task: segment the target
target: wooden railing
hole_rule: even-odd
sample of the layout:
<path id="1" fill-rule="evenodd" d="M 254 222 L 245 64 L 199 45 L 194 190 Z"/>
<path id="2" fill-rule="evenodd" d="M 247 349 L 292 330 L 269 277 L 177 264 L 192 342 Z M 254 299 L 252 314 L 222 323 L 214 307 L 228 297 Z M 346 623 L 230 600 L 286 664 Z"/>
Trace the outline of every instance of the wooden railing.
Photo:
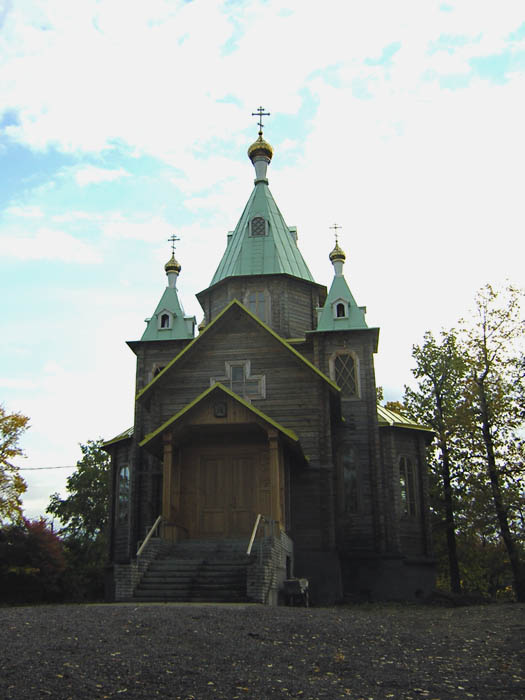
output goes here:
<path id="1" fill-rule="evenodd" d="M 155 522 L 148 532 L 145 538 L 139 547 L 136 556 L 139 557 L 142 553 L 149 541 L 153 535 L 158 529 L 162 521 L 162 515 L 159 515 Z"/>

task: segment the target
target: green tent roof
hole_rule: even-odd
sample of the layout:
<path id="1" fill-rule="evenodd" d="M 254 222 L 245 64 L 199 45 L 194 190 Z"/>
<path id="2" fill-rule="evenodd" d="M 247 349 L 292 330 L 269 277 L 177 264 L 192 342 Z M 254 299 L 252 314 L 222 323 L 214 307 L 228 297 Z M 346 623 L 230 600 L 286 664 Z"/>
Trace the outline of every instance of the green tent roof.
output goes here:
<path id="1" fill-rule="evenodd" d="M 277 206 L 270 191 L 266 180 L 258 180 L 235 229 L 229 236 L 226 250 L 211 282 L 210 287 L 228 277 L 236 276 L 285 273 L 312 282 L 313 278 L 297 246 L 295 231 L 291 232 Z M 250 223 L 254 217 L 262 217 L 266 222 L 266 235 L 251 235 Z"/>
<path id="2" fill-rule="evenodd" d="M 148 320 L 146 329 L 143 334 L 141 340 L 146 341 L 158 340 L 191 339 L 194 337 L 193 328 L 195 321 L 194 317 L 185 317 L 183 310 L 178 299 L 177 288 L 167 286 L 152 317 Z M 167 312 L 170 317 L 170 323 L 168 328 L 160 328 L 159 319 L 163 312 Z"/>
<path id="3" fill-rule="evenodd" d="M 365 307 L 359 307 L 354 298 L 343 275 L 336 275 L 333 280 L 331 287 L 317 325 L 317 331 L 349 330 L 356 329 L 365 329 L 368 327 L 365 320 Z M 335 307 L 339 301 L 345 305 L 346 315 L 338 318 L 335 312 Z"/>

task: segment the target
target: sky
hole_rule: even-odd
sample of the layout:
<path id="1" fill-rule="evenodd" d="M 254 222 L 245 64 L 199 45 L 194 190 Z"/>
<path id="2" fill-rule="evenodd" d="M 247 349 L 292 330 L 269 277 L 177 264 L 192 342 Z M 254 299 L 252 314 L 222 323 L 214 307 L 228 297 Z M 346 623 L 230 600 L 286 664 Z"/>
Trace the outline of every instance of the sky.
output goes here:
<path id="1" fill-rule="evenodd" d="M 182 266 L 177 289 L 187 315 L 203 316 L 194 294 L 207 287 L 252 189 L 254 173 L 245 151 L 257 136 L 256 108 L 265 107 L 264 134 L 275 150 L 268 174 L 271 190 L 288 226 L 297 225 L 300 249 L 316 281 L 329 286 L 334 273 L 327 256 L 334 244 L 332 224 L 341 225 L 339 241 L 347 255 L 344 273 L 358 305 L 367 305 L 367 325 L 381 327 L 375 375 L 388 400 L 400 399 L 411 376 L 411 349 L 427 332 L 452 327 L 472 306 L 475 293 L 483 284 L 523 283 L 523 207 L 525 148 L 525 5 L 522 0 L 326 0 L 322 3 L 287 0 L 121 0 L 0 0 L 0 404 L 29 416 L 31 426 L 20 442 L 27 456 L 17 462 L 28 485 L 23 507 L 28 518 L 43 514 L 53 492 L 65 493 L 65 482 L 81 455 L 79 444 L 102 436 L 107 440 L 133 424 L 135 357 L 124 341 L 139 339 L 167 284 L 163 267 L 172 252 L 167 240 L 174 232 L 180 239 L 175 253 Z"/>

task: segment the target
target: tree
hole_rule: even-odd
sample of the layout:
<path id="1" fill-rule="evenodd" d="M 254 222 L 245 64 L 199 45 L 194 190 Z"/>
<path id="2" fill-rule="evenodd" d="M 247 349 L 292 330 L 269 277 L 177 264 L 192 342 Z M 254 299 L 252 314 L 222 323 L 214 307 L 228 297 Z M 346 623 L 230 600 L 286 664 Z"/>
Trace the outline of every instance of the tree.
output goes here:
<path id="1" fill-rule="evenodd" d="M 0 529 L 0 600 L 19 603 L 53 601 L 62 598 L 62 585 L 61 576 L 65 568 L 65 564 L 62 543 L 44 519 L 34 521 L 23 519 L 19 522 Z"/>
<path id="2" fill-rule="evenodd" d="M 20 521 L 22 517 L 22 508 L 21 497 L 27 488 L 26 483 L 19 473 L 19 469 L 13 463 L 13 459 L 24 454 L 19 445 L 19 441 L 22 435 L 28 427 L 29 419 L 20 413 L 7 413 L 4 407 L 0 404 L 0 524 L 10 521 Z"/>
<path id="3" fill-rule="evenodd" d="M 525 573 L 519 541 L 520 527 L 523 523 L 523 482 L 525 475 L 525 444 L 519 433 L 523 428 L 525 395 L 523 378 L 524 372 L 523 342 L 525 335 L 525 323 L 520 316 L 520 305 L 524 293 L 510 285 L 498 292 L 490 285 L 486 285 L 477 293 L 474 319 L 462 325 L 462 343 L 468 360 L 470 413 L 473 451 L 484 464 L 490 485 L 493 503 L 501 536 L 506 548 L 513 574 L 515 595 L 519 601 L 525 601 Z"/>
<path id="4" fill-rule="evenodd" d="M 80 444 L 83 457 L 77 462 L 76 471 L 66 480 L 66 489 L 69 494 L 66 498 L 62 499 L 57 492 L 53 494 L 46 512 L 57 518 L 64 524 L 60 531 L 62 535 L 75 537 L 88 541 L 95 541 L 105 534 L 108 520 L 109 502 L 109 470 L 110 460 L 109 456 L 102 448 L 103 441 L 99 439 L 95 441 L 89 440 L 85 445 Z"/>
<path id="5" fill-rule="evenodd" d="M 438 455 L 430 463 L 435 465 L 438 475 L 438 496 L 444 507 L 444 517 L 451 591 L 461 593 L 460 572 L 457 551 L 455 511 L 454 479 L 457 475 L 458 455 L 461 427 L 458 410 L 463 401 L 466 364 L 458 348 L 457 340 L 454 331 L 443 331 L 439 343 L 430 332 L 425 334 L 423 346 L 413 346 L 413 354 L 416 364 L 413 374 L 418 381 L 418 386 L 416 390 L 406 387 L 404 401 L 408 413 L 415 421 L 420 421 L 433 428 L 437 437 Z"/>
<path id="6" fill-rule="evenodd" d="M 58 493 L 52 495 L 46 512 L 58 518 L 63 524 L 58 534 L 64 539 L 67 568 L 65 574 L 65 586 L 68 597 L 76 599 L 90 599 L 103 597 L 104 569 L 107 552 L 106 530 L 108 522 L 109 502 L 110 457 L 102 448 L 103 441 L 99 439 L 95 441 L 89 440 L 85 445 L 81 444 L 82 459 L 78 461 L 76 471 L 66 480 L 67 498 L 61 498 Z"/>

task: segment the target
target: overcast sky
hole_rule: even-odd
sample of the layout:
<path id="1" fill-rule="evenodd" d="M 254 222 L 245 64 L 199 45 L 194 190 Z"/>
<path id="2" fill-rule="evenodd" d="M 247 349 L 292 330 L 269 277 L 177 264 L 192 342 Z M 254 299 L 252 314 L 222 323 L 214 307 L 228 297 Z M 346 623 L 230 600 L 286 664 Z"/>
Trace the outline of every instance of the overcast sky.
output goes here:
<path id="1" fill-rule="evenodd" d="M 194 295 L 208 285 L 253 186 L 254 173 L 245 151 L 258 134 L 254 112 L 260 104 L 272 115 L 265 118 L 265 137 L 276 149 L 269 171 L 270 188 L 288 225 L 297 225 L 301 251 L 317 282 L 329 285 L 334 274 L 327 255 L 333 246 L 332 223 L 342 225 L 340 243 L 348 255 L 344 273 L 358 304 L 368 306 L 367 324 L 381 327 L 376 373 L 388 399 L 400 399 L 411 374 L 411 348 L 426 331 L 453 326 L 470 307 L 476 290 L 487 282 L 523 282 L 525 123 L 525 3 L 521 0 L 426 0 L 222 1 L 4 0 L 0 12 L 0 401 L 10 411 L 20 411 L 32 419 L 22 444 L 28 457 L 18 462 L 23 468 L 72 466 L 81 455 L 77 444 L 101 436 L 108 439 L 133 424 L 134 356 L 124 341 L 139 339 L 166 285 L 163 267 L 171 252 L 167 239 L 174 232 L 181 238 L 176 254 L 182 265 L 178 288 L 186 313 L 203 317 Z M 23 471 L 29 489 L 24 501 L 27 516 L 42 514 L 53 491 L 62 491 L 71 469 Z"/>

